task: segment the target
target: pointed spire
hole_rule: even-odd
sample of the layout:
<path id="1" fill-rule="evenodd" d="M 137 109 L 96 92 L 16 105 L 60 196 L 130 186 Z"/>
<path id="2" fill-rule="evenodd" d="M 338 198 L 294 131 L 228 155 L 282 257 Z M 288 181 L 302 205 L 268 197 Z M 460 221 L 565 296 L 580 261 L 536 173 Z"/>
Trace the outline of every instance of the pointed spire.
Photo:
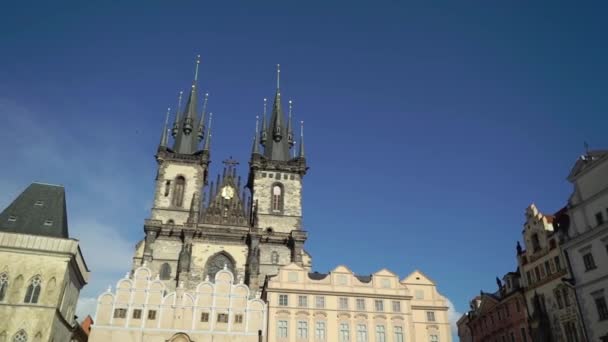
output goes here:
<path id="1" fill-rule="evenodd" d="M 166 113 L 165 120 L 161 136 L 160 147 L 162 147 L 166 148 L 168 144 L 168 124 L 169 116 L 171 108 L 168 108 Z"/>
<path id="2" fill-rule="evenodd" d="M 256 126 L 254 135 L 253 139 L 252 154 L 259 154 L 258 132 L 259 130 L 259 116 L 256 116 Z"/>
<path id="3" fill-rule="evenodd" d="M 204 137 L 204 124 L 206 113 L 208 99 L 209 93 L 205 93 L 203 104 L 203 106 L 200 119 L 199 120 L 198 131 L 198 135 L 199 143 Z"/>
<path id="4" fill-rule="evenodd" d="M 211 113 L 209 113 L 209 119 L 207 133 L 203 150 L 208 151 L 210 150 L 210 142 L 212 134 L 211 133 L 211 127 L 213 114 Z"/>
<path id="5" fill-rule="evenodd" d="M 200 55 L 197 55 L 195 65 L 195 72 L 194 79 L 192 83 L 190 95 L 188 99 L 186 111 L 184 116 L 185 118 L 183 124 L 183 130 L 186 135 L 188 135 L 193 131 L 194 120 L 196 116 L 196 87 L 198 76 L 198 72 L 200 61 Z"/>
<path id="6" fill-rule="evenodd" d="M 293 147 L 295 142 L 294 142 L 292 126 L 292 108 L 293 104 L 292 100 L 289 100 L 289 104 L 288 121 L 287 132 L 288 142 L 291 148 Z"/>
<path id="7" fill-rule="evenodd" d="M 301 123 L 300 141 L 299 152 L 299 158 L 305 158 L 304 138 L 304 121 L 299 122 Z"/>
<path id="8" fill-rule="evenodd" d="M 280 64 L 277 64 L 277 93 L 280 94 Z"/>
<path id="9" fill-rule="evenodd" d="M 266 145 L 265 144 L 267 140 L 267 127 L 266 120 L 267 104 L 267 100 L 268 99 L 264 98 L 264 106 L 262 118 L 262 128 L 260 136 L 260 141 L 262 145 Z"/>
<path id="10" fill-rule="evenodd" d="M 175 119 L 172 131 L 172 136 L 175 137 L 179 130 L 180 113 L 181 109 L 181 105 L 182 101 L 183 91 L 180 91 L 179 94 L 178 99 L 178 103 L 176 112 Z"/>
<path id="11" fill-rule="evenodd" d="M 198 54 L 196 59 L 195 72 L 193 84 L 194 83 L 195 85 L 198 79 L 198 75 L 200 60 L 200 54 Z"/>

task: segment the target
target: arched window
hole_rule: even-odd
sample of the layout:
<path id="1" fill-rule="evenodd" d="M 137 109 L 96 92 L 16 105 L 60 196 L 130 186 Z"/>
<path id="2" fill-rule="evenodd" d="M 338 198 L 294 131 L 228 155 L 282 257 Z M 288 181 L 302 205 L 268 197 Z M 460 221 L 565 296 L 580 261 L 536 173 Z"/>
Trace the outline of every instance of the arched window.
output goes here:
<path id="1" fill-rule="evenodd" d="M 168 180 L 165 182 L 165 186 L 164 195 L 166 198 L 169 194 L 171 182 L 172 181 Z"/>
<path id="2" fill-rule="evenodd" d="M 13 337 L 12 342 L 27 342 L 28 340 L 26 332 L 23 330 L 19 330 Z"/>
<path id="3" fill-rule="evenodd" d="M 275 251 L 274 250 L 271 254 L 271 260 L 272 264 L 277 265 L 279 262 L 279 254 Z"/>
<path id="4" fill-rule="evenodd" d="M 282 210 L 283 196 L 283 189 L 281 185 L 277 184 L 275 184 L 272 189 L 272 211 L 275 212 L 279 212 Z"/>
<path id="5" fill-rule="evenodd" d="M 179 207 L 183 206 L 184 193 L 185 189 L 185 178 L 182 176 L 178 176 L 175 181 L 173 197 L 173 205 Z"/>
<path id="6" fill-rule="evenodd" d="M 168 263 L 164 263 L 161 265 L 159 277 L 162 280 L 167 280 L 171 279 L 171 267 Z"/>
<path id="7" fill-rule="evenodd" d="M 8 277 L 7 273 L 4 273 L 0 274 L 0 301 L 2 301 L 5 299 L 8 287 Z"/>
<path id="8" fill-rule="evenodd" d="M 208 259 L 205 274 L 209 276 L 209 280 L 213 282 L 215 278 L 215 274 L 226 267 L 236 278 L 234 260 L 233 262 L 232 258 L 226 253 L 221 252 Z"/>
<path id="9" fill-rule="evenodd" d="M 41 289 L 41 281 L 42 283 L 40 276 L 36 275 L 30 282 L 30 283 L 27 288 L 26 294 L 24 300 L 25 303 L 30 303 L 34 304 L 39 302 L 38 301 Z"/>

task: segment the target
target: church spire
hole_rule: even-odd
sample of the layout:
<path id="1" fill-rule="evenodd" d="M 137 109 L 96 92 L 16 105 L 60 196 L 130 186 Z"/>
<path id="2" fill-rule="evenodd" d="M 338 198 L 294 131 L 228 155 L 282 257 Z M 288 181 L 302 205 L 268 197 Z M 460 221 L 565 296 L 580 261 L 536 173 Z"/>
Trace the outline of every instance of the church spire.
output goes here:
<path id="1" fill-rule="evenodd" d="M 175 137 L 179 130 L 180 115 L 183 92 L 184 91 L 180 91 L 178 97 L 178 101 L 176 113 L 173 127 L 172 132 L 172 136 Z"/>
<path id="2" fill-rule="evenodd" d="M 268 99 L 264 98 L 264 104 L 262 118 L 262 126 L 260 136 L 260 140 L 261 144 L 265 146 L 267 139 L 267 129 L 266 120 L 267 104 L 267 100 Z"/>
<path id="3" fill-rule="evenodd" d="M 167 147 L 168 143 L 168 124 L 169 116 L 171 108 L 168 108 L 166 113 L 165 120 L 161 136 L 160 147 L 165 148 Z"/>
<path id="4" fill-rule="evenodd" d="M 197 85 L 200 60 L 200 55 L 197 55 L 196 59 L 194 76 L 189 96 L 184 110 L 173 129 L 174 135 L 174 140 L 173 151 L 180 154 L 194 154 L 198 149 L 198 145 L 201 139 L 198 131 L 197 134 L 192 134 L 194 129 L 198 129 L 196 121 L 197 113 Z"/>
<path id="5" fill-rule="evenodd" d="M 305 158 L 304 138 L 304 121 L 299 122 L 301 123 L 300 139 L 299 154 L 299 158 Z"/>
<path id="6" fill-rule="evenodd" d="M 196 88 L 198 77 L 198 73 L 200 61 L 200 55 L 197 55 L 195 66 L 195 71 L 194 78 L 192 83 L 191 90 L 187 103 L 186 110 L 184 117 L 185 117 L 183 124 L 183 131 L 187 136 L 192 132 L 195 118 L 196 116 L 196 111 L 197 97 Z"/>
<path id="7" fill-rule="evenodd" d="M 293 103 L 292 100 L 289 100 L 289 107 L 287 129 L 287 134 L 288 142 L 291 149 L 294 145 L 295 141 L 294 140 L 292 126 L 292 107 Z"/>
<path id="8" fill-rule="evenodd" d="M 259 154 L 259 144 L 258 140 L 259 128 L 259 116 L 256 116 L 256 123 L 254 136 L 252 150 L 252 154 Z"/>
<path id="9" fill-rule="evenodd" d="M 264 152 L 267 159 L 281 161 L 289 160 L 289 146 L 288 139 L 284 139 L 285 129 L 283 122 L 284 120 L 281 103 L 280 84 L 279 80 L 280 78 L 280 65 L 277 64 L 277 88 L 271 116 L 270 125 L 267 131 L 271 139 L 266 142 Z"/>
<path id="10" fill-rule="evenodd" d="M 204 137 L 204 128 L 205 130 L 204 124 L 206 113 L 208 99 L 209 93 L 205 93 L 203 104 L 203 106 L 200 119 L 199 118 L 199 123 L 197 132 L 198 136 L 198 140 L 201 141 Z"/>
<path id="11" fill-rule="evenodd" d="M 205 151 L 209 151 L 210 149 L 210 142 L 212 134 L 211 133 L 211 127 L 213 114 L 211 113 L 209 113 L 209 119 L 207 133 L 203 150 Z"/>

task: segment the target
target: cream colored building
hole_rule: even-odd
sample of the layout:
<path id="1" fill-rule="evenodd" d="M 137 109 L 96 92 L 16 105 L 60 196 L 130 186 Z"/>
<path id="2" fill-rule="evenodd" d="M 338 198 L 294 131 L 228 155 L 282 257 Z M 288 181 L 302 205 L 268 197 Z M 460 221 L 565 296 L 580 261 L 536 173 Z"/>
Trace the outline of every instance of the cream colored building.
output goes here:
<path id="1" fill-rule="evenodd" d="M 268 277 L 262 295 L 268 306 L 268 342 L 306 341 L 399 342 L 408 341 L 451 342 L 451 333 L 448 318 L 448 302 L 437 290 L 435 283 L 418 270 L 401 280 L 393 273 L 385 269 L 368 276 L 358 276 L 342 265 L 327 274 L 312 273 L 294 263 L 281 268 L 276 276 Z"/>
<path id="2" fill-rule="evenodd" d="M 15 342 L 38 341 L 64 342 L 73 340 L 73 331 L 78 328 L 74 315 L 80 291 L 87 282 L 89 273 L 79 247 L 79 241 L 69 238 L 68 231 L 64 188 L 60 186 L 34 183 L 21 194 L 0 214 L 0 341 Z"/>
<path id="3" fill-rule="evenodd" d="M 204 341 L 227 342 L 246 341 L 257 341 L 265 336 L 266 306 L 262 300 L 255 298 L 250 300 L 250 289 L 242 283 L 236 283 L 233 275 L 228 269 L 218 270 L 212 283 L 210 278 L 198 284 L 192 292 L 181 285 L 174 291 L 168 290 L 164 283 L 146 266 L 135 269 L 132 277 L 128 275 L 117 283 L 115 293 L 109 289 L 99 297 L 95 322 L 88 341 L 95 342 L 117 341 L 124 342 L 158 342 L 173 341 L 177 342 Z"/>

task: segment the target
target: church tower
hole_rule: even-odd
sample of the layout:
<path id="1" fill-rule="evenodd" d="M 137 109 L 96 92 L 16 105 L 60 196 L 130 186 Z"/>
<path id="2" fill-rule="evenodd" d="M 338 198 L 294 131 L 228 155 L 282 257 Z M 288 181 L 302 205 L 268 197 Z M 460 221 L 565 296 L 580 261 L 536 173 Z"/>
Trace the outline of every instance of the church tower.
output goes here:
<path id="1" fill-rule="evenodd" d="M 252 249 L 259 248 L 259 257 L 251 256 L 251 259 L 259 261 L 259 274 L 258 281 L 263 282 L 265 275 L 276 274 L 280 266 L 293 262 L 310 269 L 311 258 L 303 249 L 307 236 L 302 223 L 302 182 L 307 170 L 303 136 L 303 126 L 301 130 L 301 140 L 298 153 L 293 153 L 295 142 L 292 121 L 292 102 L 290 101 L 287 121 L 284 116 L 281 101 L 280 78 L 280 66 L 277 64 L 277 86 L 269 124 L 266 120 L 266 100 L 264 100 L 264 108 L 261 131 L 256 127 L 250 163 L 250 171 L 247 185 L 252 195 L 252 233 L 250 237 Z M 253 276 L 248 276 L 250 285 L 256 281 Z"/>

